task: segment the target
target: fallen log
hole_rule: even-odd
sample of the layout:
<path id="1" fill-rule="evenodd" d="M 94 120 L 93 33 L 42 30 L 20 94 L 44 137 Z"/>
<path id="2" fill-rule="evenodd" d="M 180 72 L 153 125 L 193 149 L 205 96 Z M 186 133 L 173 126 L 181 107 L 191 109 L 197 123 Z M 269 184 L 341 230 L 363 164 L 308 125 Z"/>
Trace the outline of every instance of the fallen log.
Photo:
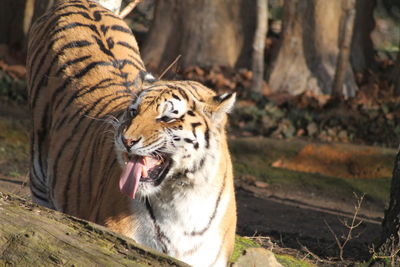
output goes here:
<path id="1" fill-rule="evenodd" d="M 109 266 L 188 266 L 188 265 L 168 256 L 139 245 L 132 240 L 112 232 L 104 227 L 52 210 L 41 207 L 16 196 L 0 192 L 0 266 Z"/>

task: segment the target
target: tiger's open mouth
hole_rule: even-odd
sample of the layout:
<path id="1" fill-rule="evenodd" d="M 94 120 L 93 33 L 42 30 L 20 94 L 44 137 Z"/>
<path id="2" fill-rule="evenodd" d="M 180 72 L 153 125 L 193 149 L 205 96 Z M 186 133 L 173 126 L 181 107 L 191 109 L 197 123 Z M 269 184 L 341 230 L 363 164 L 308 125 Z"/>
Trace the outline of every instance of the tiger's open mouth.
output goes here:
<path id="1" fill-rule="evenodd" d="M 135 155 L 129 156 L 126 152 L 124 155 L 125 165 L 120 178 L 119 185 L 121 192 L 125 194 L 134 199 L 139 186 L 139 182 L 144 182 L 153 183 L 153 185 L 158 186 L 163 180 L 168 172 L 170 165 L 171 160 L 167 156 L 158 158 L 147 156 L 141 156 Z"/>

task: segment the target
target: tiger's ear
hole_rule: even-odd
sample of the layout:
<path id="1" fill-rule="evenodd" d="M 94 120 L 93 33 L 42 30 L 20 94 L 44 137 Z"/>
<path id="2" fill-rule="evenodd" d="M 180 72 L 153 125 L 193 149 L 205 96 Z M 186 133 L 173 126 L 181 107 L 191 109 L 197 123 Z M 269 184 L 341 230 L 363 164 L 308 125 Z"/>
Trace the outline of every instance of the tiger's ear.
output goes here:
<path id="1" fill-rule="evenodd" d="M 211 115 L 211 119 L 216 123 L 219 124 L 223 122 L 226 116 L 225 115 L 231 111 L 233 107 L 236 100 L 236 93 L 225 93 L 225 94 L 213 96 L 209 105 Z"/>
<path id="2" fill-rule="evenodd" d="M 145 86 L 155 82 L 157 80 L 151 73 L 141 70 L 140 70 L 138 75 L 137 76 L 134 81 L 134 87 L 140 89 Z"/>

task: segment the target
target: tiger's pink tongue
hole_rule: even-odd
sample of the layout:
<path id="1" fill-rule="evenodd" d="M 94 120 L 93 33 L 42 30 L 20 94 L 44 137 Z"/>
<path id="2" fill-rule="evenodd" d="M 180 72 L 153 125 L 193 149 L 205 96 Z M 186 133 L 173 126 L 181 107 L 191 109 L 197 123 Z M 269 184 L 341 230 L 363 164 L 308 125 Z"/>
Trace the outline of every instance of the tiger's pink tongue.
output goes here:
<path id="1" fill-rule="evenodd" d="M 152 168 L 157 165 L 159 161 L 157 159 L 150 157 L 134 157 L 126 164 L 122 172 L 119 183 L 120 191 L 133 199 L 135 198 L 135 195 L 138 189 L 139 182 L 141 177 L 146 178 L 148 177 L 148 170 Z"/>

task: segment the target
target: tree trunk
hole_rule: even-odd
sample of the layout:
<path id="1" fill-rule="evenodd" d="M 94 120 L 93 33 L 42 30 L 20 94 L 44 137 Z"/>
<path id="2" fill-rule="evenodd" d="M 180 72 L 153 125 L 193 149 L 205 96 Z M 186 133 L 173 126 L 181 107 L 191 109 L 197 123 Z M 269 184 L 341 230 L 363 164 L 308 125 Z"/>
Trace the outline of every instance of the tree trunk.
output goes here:
<path id="1" fill-rule="evenodd" d="M 272 91 L 277 92 L 287 92 L 293 94 L 298 94 L 308 91 L 314 92 L 316 94 L 331 94 L 332 90 L 332 84 L 336 68 L 339 49 L 338 44 L 340 24 L 340 18 L 342 14 L 343 1 L 337 1 L 313 0 L 308 1 L 296 0 L 284 2 L 283 28 L 281 41 L 279 47 L 275 53 L 275 59 L 269 71 L 268 76 L 269 84 Z M 347 68 L 343 88 L 345 96 L 354 96 L 356 89 L 356 85 L 354 80 L 354 76 L 350 68 Z"/>
<path id="2" fill-rule="evenodd" d="M 371 33 L 375 27 L 375 23 L 373 14 L 376 4 L 376 0 L 356 0 L 356 12 L 352 42 L 350 57 L 351 62 L 354 72 L 364 73 L 370 69 L 373 69 L 375 64 L 374 51 L 373 43 L 371 37 Z"/>
<path id="3" fill-rule="evenodd" d="M 332 93 L 335 97 L 339 97 L 343 96 L 343 84 L 345 80 L 349 64 L 349 56 L 352 37 L 354 25 L 355 5 L 355 0 L 348 0 L 344 4 L 344 12 L 343 12 L 340 24 L 339 50 L 335 74 L 332 87 Z"/>
<path id="4" fill-rule="evenodd" d="M 255 25 L 256 7 L 252 1 L 240 0 L 187 0 L 183 1 L 175 0 L 158 0 L 155 7 L 154 19 L 142 50 L 143 59 L 150 70 L 159 72 L 171 63 L 179 55 L 183 55 L 180 64 L 184 67 L 193 65 L 202 66 L 211 66 L 216 65 L 234 67 L 250 67 L 250 63 Z"/>
<path id="5" fill-rule="evenodd" d="M 400 95 L 400 44 L 399 42 L 397 57 L 395 63 L 395 65 L 394 70 L 392 75 L 393 79 L 395 92 L 398 94 L 396 95 Z"/>
<path id="6" fill-rule="evenodd" d="M 264 79 L 264 64 L 265 66 L 264 58 L 265 40 L 268 27 L 268 0 L 257 0 L 257 25 L 253 44 L 252 65 L 253 77 L 251 90 L 256 93 L 262 94 Z"/>
<path id="7" fill-rule="evenodd" d="M 16 50 L 25 50 L 27 33 L 32 22 L 46 11 L 54 2 L 54 0 L 2 0 L 0 3 L 0 44 L 5 44 L 9 47 Z"/>
<path id="8" fill-rule="evenodd" d="M 168 256 L 137 245 L 134 241 L 111 232 L 105 228 L 83 220 L 41 207 L 14 196 L 0 193 L 0 266 L 120 266 L 189 266 Z"/>
<path id="9" fill-rule="evenodd" d="M 382 223 L 382 231 L 380 244 L 377 250 L 375 251 L 380 259 L 389 259 L 393 266 L 399 266 L 394 263 L 400 263 L 398 256 L 400 249 L 400 148 L 395 160 L 393 174 L 391 184 L 390 199 L 389 206 L 385 213 L 384 219 Z"/>

